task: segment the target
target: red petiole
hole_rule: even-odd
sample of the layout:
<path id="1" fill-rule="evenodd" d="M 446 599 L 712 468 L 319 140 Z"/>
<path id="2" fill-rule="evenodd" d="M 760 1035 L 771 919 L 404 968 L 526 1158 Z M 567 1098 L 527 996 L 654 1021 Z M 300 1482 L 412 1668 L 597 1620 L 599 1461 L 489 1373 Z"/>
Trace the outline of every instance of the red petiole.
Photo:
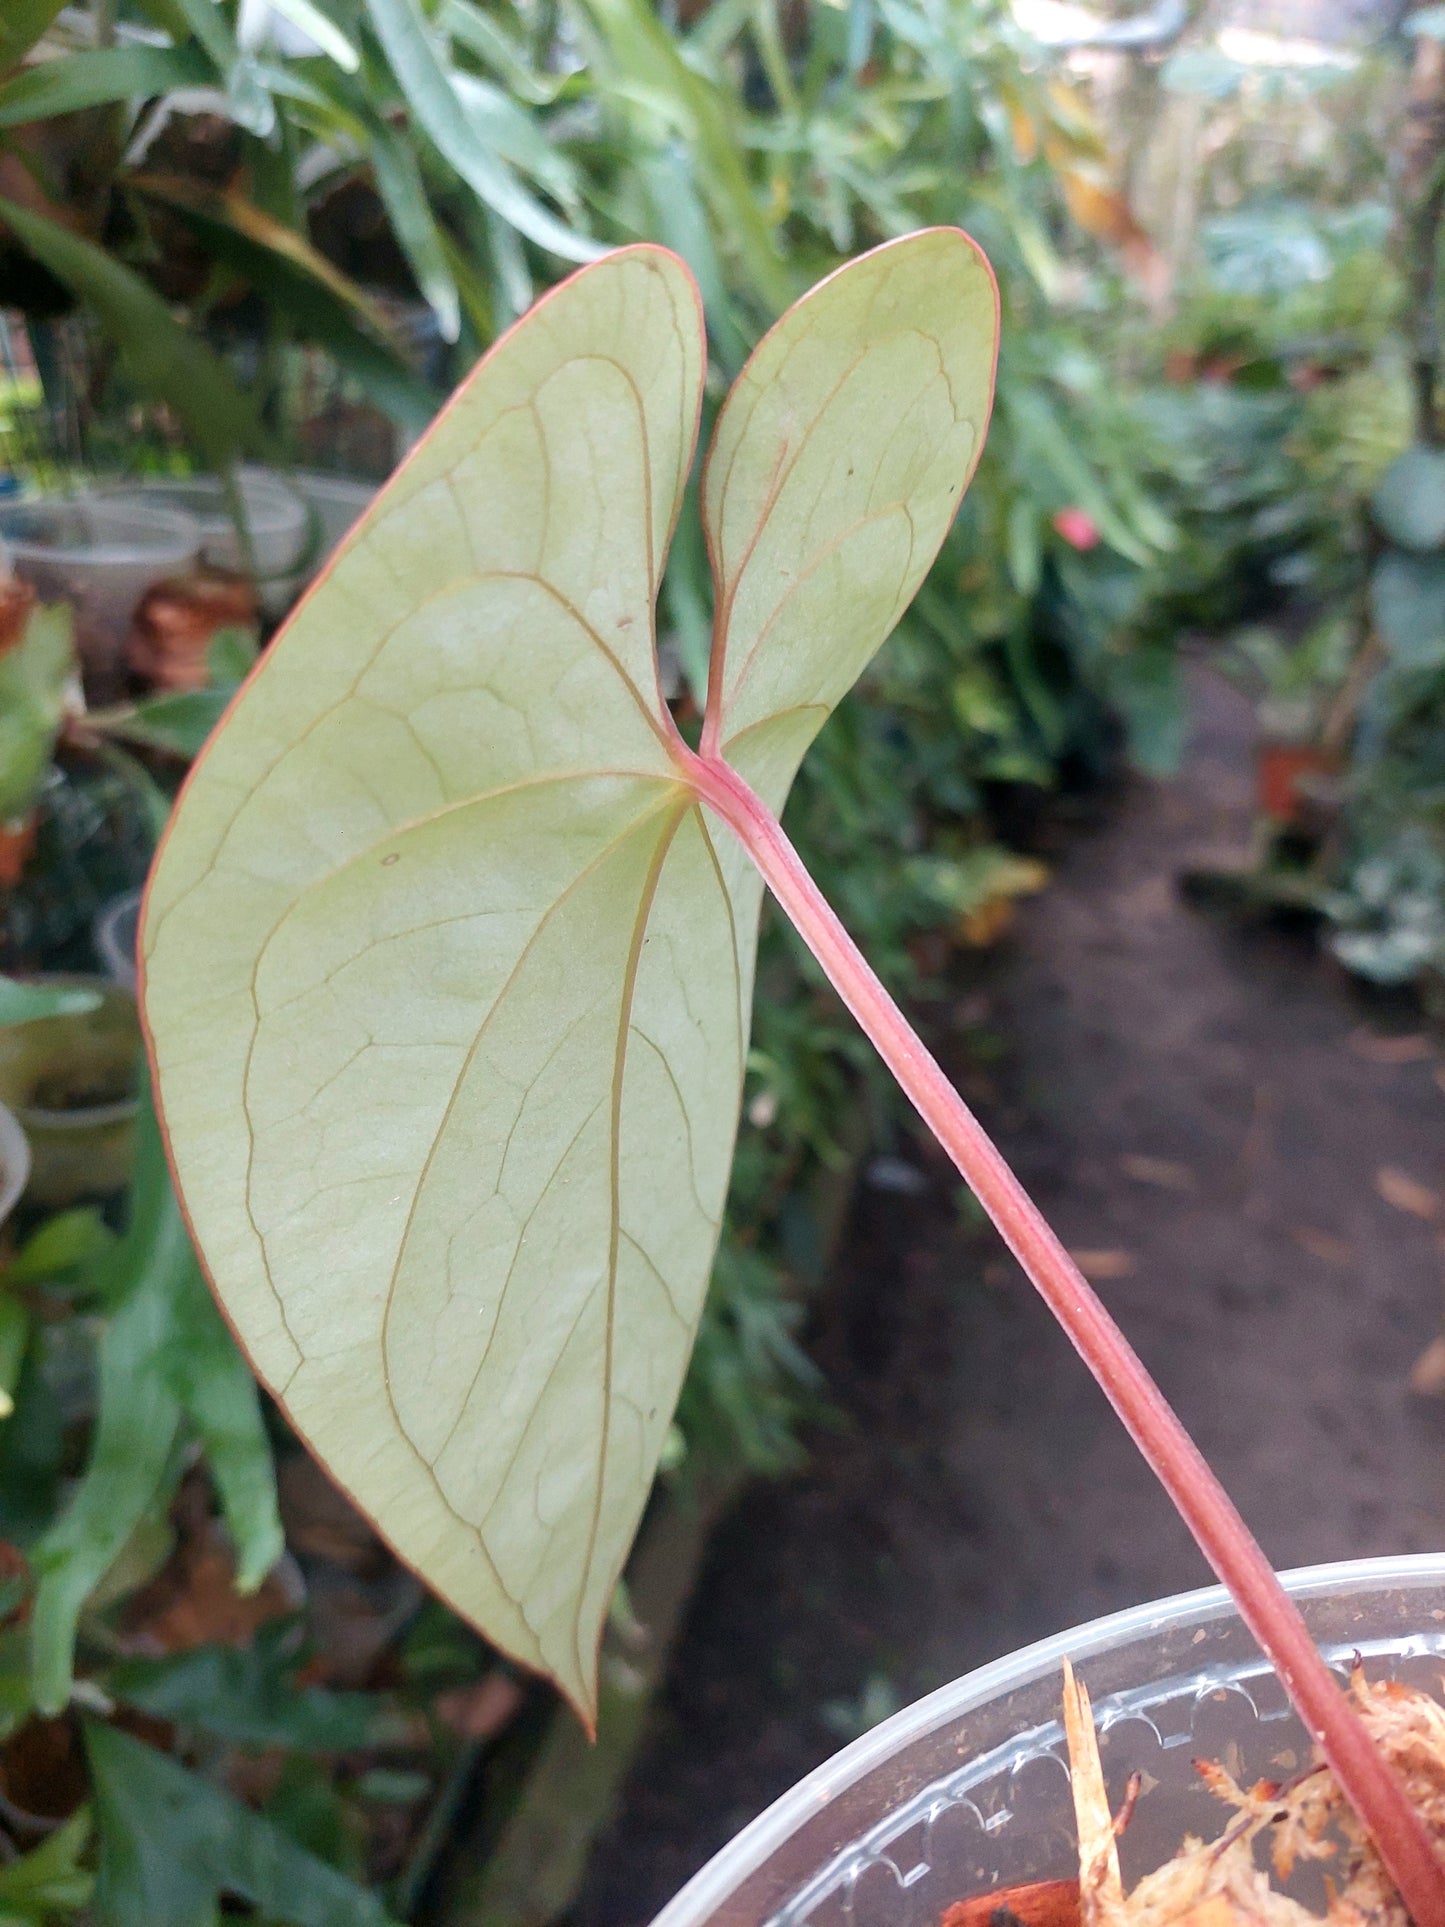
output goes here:
<path id="1" fill-rule="evenodd" d="M 1417 1927 L 1445 1927 L 1445 1874 L 1419 1816 L 1318 1651 L 1300 1615 L 1228 1495 L 1111 1316 L 820 893 L 775 817 L 740 777 L 716 754 L 697 755 L 678 746 L 687 779 L 701 799 L 731 830 L 916 1109 L 958 1169 L 1102 1388 L 1236 1605 L 1367 1828 Z"/>

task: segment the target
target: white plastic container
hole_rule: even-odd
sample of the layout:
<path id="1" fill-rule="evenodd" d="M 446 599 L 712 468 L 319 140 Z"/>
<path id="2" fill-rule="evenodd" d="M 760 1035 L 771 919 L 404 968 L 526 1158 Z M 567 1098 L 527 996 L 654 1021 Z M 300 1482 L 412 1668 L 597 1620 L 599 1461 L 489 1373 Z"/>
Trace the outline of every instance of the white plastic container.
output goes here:
<path id="1" fill-rule="evenodd" d="M 949 1684 L 883 1723 L 797 1784 L 700 1871 L 656 1920 L 653 1927 L 935 1927 L 952 1902 L 1025 1882 L 1073 1877 L 1078 1869 L 1061 1714 L 1061 1662 L 1067 1654 L 1091 1690 L 1109 1796 L 1117 1808 L 1130 1772 L 1142 1771 L 1145 1788 L 1120 1848 L 1126 1886 L 1167 1858 L 1188 1832 L 1215 1838 L 1230 1818 L 1192 1769 L 1195 1758 L 1222 1760 L 1241 1782 L 1286 1776 L 1309 1757 L 1305 1733 L 1222 1587 L 1133 1608 L 1034 1645 Z M 1445 1555 L 1423 1555 L 1325 1565 L 1283 1575 L 1315 1638 L 1342 1680 L 1359 1652 L 1371 1677 L 1392 1676 L 1440 1695 L 1445 1656 Z M 1319 1864 L 1303 1866 L 1289 1890 L 1308 1904 L 1323 1900 Z"/>

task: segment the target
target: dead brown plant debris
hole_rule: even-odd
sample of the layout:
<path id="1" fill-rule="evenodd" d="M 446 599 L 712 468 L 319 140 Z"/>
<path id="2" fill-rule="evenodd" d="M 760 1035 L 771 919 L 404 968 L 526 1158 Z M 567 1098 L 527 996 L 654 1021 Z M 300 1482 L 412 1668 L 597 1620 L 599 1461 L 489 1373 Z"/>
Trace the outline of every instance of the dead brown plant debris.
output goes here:
<path id="1" fill-rule="evenodd" d="M 1407 1927 L 1409 1918 L 1377 1853 L 1327 1765 L 1321 1759 L 1283 1785 L 1265 1780 L 1243 1788 L 1218 1764 L 1200 1763 L 1198 1769 L 1212 1792 L 1235 1811 L 1235 1820 L 1215 1842 L 1186 1839 L 1172 1859 L 1139 1881 L 1129 1893 L 1098 1873 L 1103 1843 L 1114 1822 L 1104 1796 L 1094 1728 L 1084 1699 L 1081 1713 L 1071 1673 L 1066 1675 L 1065 1706 L 1080 1842 L 1083 1927 L 1316 1927 L 1321 1917 L 1334 1927 Z M 1445 1707 L 1423 1691 L 1392 1681 L 1370 1682 L 1357 1665 L 1349 1688 L 1369 1732 L 1397 1773 L 1438 1850 L 1445 1846 Z M 1316 1915 L 1279 1888 L 1299 1862 L 1330 1862 L 1327 1912 Z M 1255 1844 L 1262 1836 L 1268 1843 L 1269 1872 L 1257 1864 Z"/>

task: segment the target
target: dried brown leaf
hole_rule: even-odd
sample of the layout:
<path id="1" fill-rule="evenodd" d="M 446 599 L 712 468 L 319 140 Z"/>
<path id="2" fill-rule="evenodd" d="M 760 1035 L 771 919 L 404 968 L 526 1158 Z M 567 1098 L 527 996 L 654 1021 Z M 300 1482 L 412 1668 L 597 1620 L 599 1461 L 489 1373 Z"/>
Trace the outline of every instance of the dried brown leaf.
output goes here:
<path id="1" fill-rule="evenodd" d="M 1291 1229 L 1290 1238 L 1304 1251 L 1326 1263 L 1342 1267 L 1351 1265 L 1355 1259 L 1354 1249 L 1349 1242 L 1319 1228 L 1310 1226 L 1298 1226 Z"/>
<path id="2" fill-rule="evenodd" d="M 938 1927 L 1081 1927 L 1079 1886 L 1077 1880 L 1032 1882 L 990 1892 L 952 1904 L 944 1913 Z"/>
<path id="3" fill-rule="evenodd" d="M 1411 1369 L 1408 1381 L 1411 1391 L 1421 1396 L 1438 1397 L 1445 1395 L 1445 1332 L 1434 1338 L 1417 1359 Z"/>
<path id="4" fill-rule="evenodd" d="M 438 1719 L 456 1733 L 473 1741 L 490 1739 L 509 1725 L 523 1704 L 526 1690 L 513 1675 L 497 1668 L 473 1684 L 444 1691 L 436 1697 L 433 1706 Z"/>
<path id="5" fill-rule="evenodd" d="M 1084 1927 L 1110 1927 L 1123 1915 L 1124 1897 L 1115 1831 L 1104 1780 L 1088 1691 L 1066 1656 L 1063 1663 L 1063 1705 L 1079 1851 L 1081 1910 Z"/>
<path id="6" fill-rule="evenodd" d="M 1378 1168 L 1375 1179 L 1375 1187 L 1381 1198 L 1395 1208 L 1428 1221 L 1435 1219 L 1440 1214 L 1441 1200 L 1437 1192 L 1396 1168 L 1387 1166 Z"/>
<path id="7" fill-rule="evenodd" d="M 1396 1066 L 1425 1061 L 1434 1057 L 1435 1049 L 1430 1039 L 1423 1034 L 1383 1035 L 1362 1026 L 1351 1032 L 1347 1041 L 1351 1051 L 1365 1060 L 1383 1065 Z"/>
<path id="8" fill-rule="evenodd" d="M 1132 1276 L 1136 1269 L 1136 1259 L 1121 1248 L 1072 1250 L 1069 1254 L 1083 1275 L 1092 1282 L 1106 1282 Z"/>

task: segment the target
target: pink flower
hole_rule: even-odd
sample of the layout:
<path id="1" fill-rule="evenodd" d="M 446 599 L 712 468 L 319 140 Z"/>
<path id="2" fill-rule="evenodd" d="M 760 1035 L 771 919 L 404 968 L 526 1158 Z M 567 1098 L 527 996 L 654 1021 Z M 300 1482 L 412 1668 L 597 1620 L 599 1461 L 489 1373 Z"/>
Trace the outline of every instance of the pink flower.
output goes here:
<path id="1" fill-rule="evenodd" d="M 1052 518 L 1052 526 L 1058 535 L 1078 551 L 1092 550 L 1100 541 L 1100 532 L 1092 517 L 1081 508 L 1070 506 L 1059 511 Z"/>

